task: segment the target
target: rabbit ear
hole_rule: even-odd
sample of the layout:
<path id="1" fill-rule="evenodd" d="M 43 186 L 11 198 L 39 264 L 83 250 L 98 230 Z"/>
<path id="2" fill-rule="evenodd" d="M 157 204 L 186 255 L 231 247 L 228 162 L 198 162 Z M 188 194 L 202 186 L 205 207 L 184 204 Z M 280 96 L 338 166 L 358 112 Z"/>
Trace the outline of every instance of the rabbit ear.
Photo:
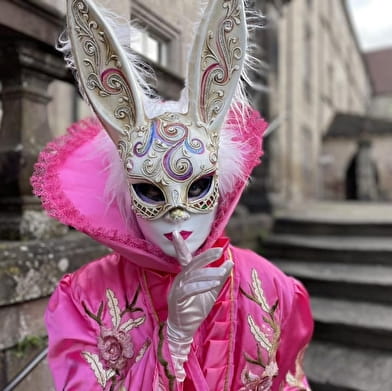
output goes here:
<path id="1" fill-rule="evenodd" d="M 114 35 L 110 27 L 91 0 L 67 0 L 67 16 L 68 34 L 71 42 L 72 52 L 81 87 L 92 107 L 113 140 L 117 143 L 119 139 L 124 133 L 144 124 L 145 120 L 141 97 L 141 93 L 136 77 L 128 63 L 126 54 Z"/>
<path id="2" fill-rule="evenodd" d="M 243 0 L 210 0 L 198 30 L 191 53 L 188 75 L 189 101 L 189 114 L 209 128 L 219 129 L 229 108 L 240 78 L 245 58 L 247 37 L 246 19 Z"/>

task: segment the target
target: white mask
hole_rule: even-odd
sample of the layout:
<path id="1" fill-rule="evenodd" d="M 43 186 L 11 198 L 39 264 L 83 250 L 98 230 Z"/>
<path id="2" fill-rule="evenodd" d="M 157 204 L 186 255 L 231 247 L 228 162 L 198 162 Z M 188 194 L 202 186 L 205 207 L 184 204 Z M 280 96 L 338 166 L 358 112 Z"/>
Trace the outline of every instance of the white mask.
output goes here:
<path id="1" fill-rule="evenodd" d="M 172 234 L 175 229 L 182 235 L 191 253 L 195 252 L 204 242 L 210 233 L 219 196 L 216 157 L 216 147 L 209 138 L 207 132 L 202 132 L 201 126 L 195 126 L 181 114 L 167 114 L 159 117 L 152 121 L 149 127 L 145 127 L 137 132 L 131 132 L 127 137 L 120 140 L 118 145 L 120 154 L 129 182 L 133 209 L 136 215 L 139 226 L 145 238 L 157 246 L 167 255 L 176 256 L 172 240 Z"/>

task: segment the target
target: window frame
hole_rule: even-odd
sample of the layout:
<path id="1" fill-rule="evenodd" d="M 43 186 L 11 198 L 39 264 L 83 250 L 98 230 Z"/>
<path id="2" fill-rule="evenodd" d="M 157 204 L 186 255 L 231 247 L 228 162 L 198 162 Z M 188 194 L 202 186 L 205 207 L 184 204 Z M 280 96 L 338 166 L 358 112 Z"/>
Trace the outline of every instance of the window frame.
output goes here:
<path id="1" fill-rule="evenodd" d="M 134 21 L 147 31 L 151 36 L 157 40 L 167 44 L 167 62 L 165 65 L 158 62 L 151 61 L 155 63 L 159 66 L 170 71 L 172 73 L 176 75 L 181 75 L 183 67 L 183 56 L 181 44 L 181 32 L 172 26 L 168 21 L 163 19 L 154 13 L 139 1 L 133 0 L 131 6 L 131 20 Z"/>

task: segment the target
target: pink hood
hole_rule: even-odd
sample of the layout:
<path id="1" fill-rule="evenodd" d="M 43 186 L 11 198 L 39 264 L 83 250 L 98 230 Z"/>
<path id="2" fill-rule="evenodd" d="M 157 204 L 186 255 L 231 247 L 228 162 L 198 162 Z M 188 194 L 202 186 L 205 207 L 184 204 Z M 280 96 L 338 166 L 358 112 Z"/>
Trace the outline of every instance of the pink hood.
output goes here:
<path id="1" fill-rule="evenodd" d="M 99 122 L 95 119 L 87 119 L 74 124 L 69 128 L 67 134 L 48 144 L 41 153 L 31 180 L 34 194 L 41 198 L 42 203 L 48 214 L 63 223 L 71 226 L 114 250 L 132 262 L 140 266 L 163 271 L 176 273 L 180 271 L 180 267 L 175 259 L 166 255 L 157 247 L 146 241 L 140 233 L 138 227 L 130 228 L 125 224 L 118 208 L 115 204 L 108 205 L 103 196 L 107 175 L 104 159 L 100 159 L 99 154 L 91 154 L 92 142 L 97 135 L 104 130 Z M 223 233 L 225 227 L 237 204 L 253 168 L 259 163 L 262 152 L 262 135 L 268 125 L 256 111 L 249 111 L 243 129 L 238 127 L 236 141 L 238 146 L 247 150 L 247 160 L 243 177 L 233 187 L 233 191 L 220 199 L 217 215 L 210 235 L 200 251 L 212 247 L 217 240 Z M 96 158 L 85 159 L 90 155 Z"/>

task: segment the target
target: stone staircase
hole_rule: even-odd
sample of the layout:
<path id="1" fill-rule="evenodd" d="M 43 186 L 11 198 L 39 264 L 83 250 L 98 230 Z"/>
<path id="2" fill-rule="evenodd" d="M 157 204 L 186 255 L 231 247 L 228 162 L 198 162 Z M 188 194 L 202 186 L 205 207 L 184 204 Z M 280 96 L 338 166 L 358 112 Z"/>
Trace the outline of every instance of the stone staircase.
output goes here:
<path id="1" fill-rule="evenodd" d="M 309 348 L 306 358 L 305 366 L 314 391 L 392 391 L 392 204 L 348 203 L 313 203 L 278 212 L 276 218 L 272 234 L 262 242 L 262 254 L 271 260 L 287 273 L 302 281 L 311 295 L 313 312 L 315 320 L 315 332 L 313 341 Z"/>

